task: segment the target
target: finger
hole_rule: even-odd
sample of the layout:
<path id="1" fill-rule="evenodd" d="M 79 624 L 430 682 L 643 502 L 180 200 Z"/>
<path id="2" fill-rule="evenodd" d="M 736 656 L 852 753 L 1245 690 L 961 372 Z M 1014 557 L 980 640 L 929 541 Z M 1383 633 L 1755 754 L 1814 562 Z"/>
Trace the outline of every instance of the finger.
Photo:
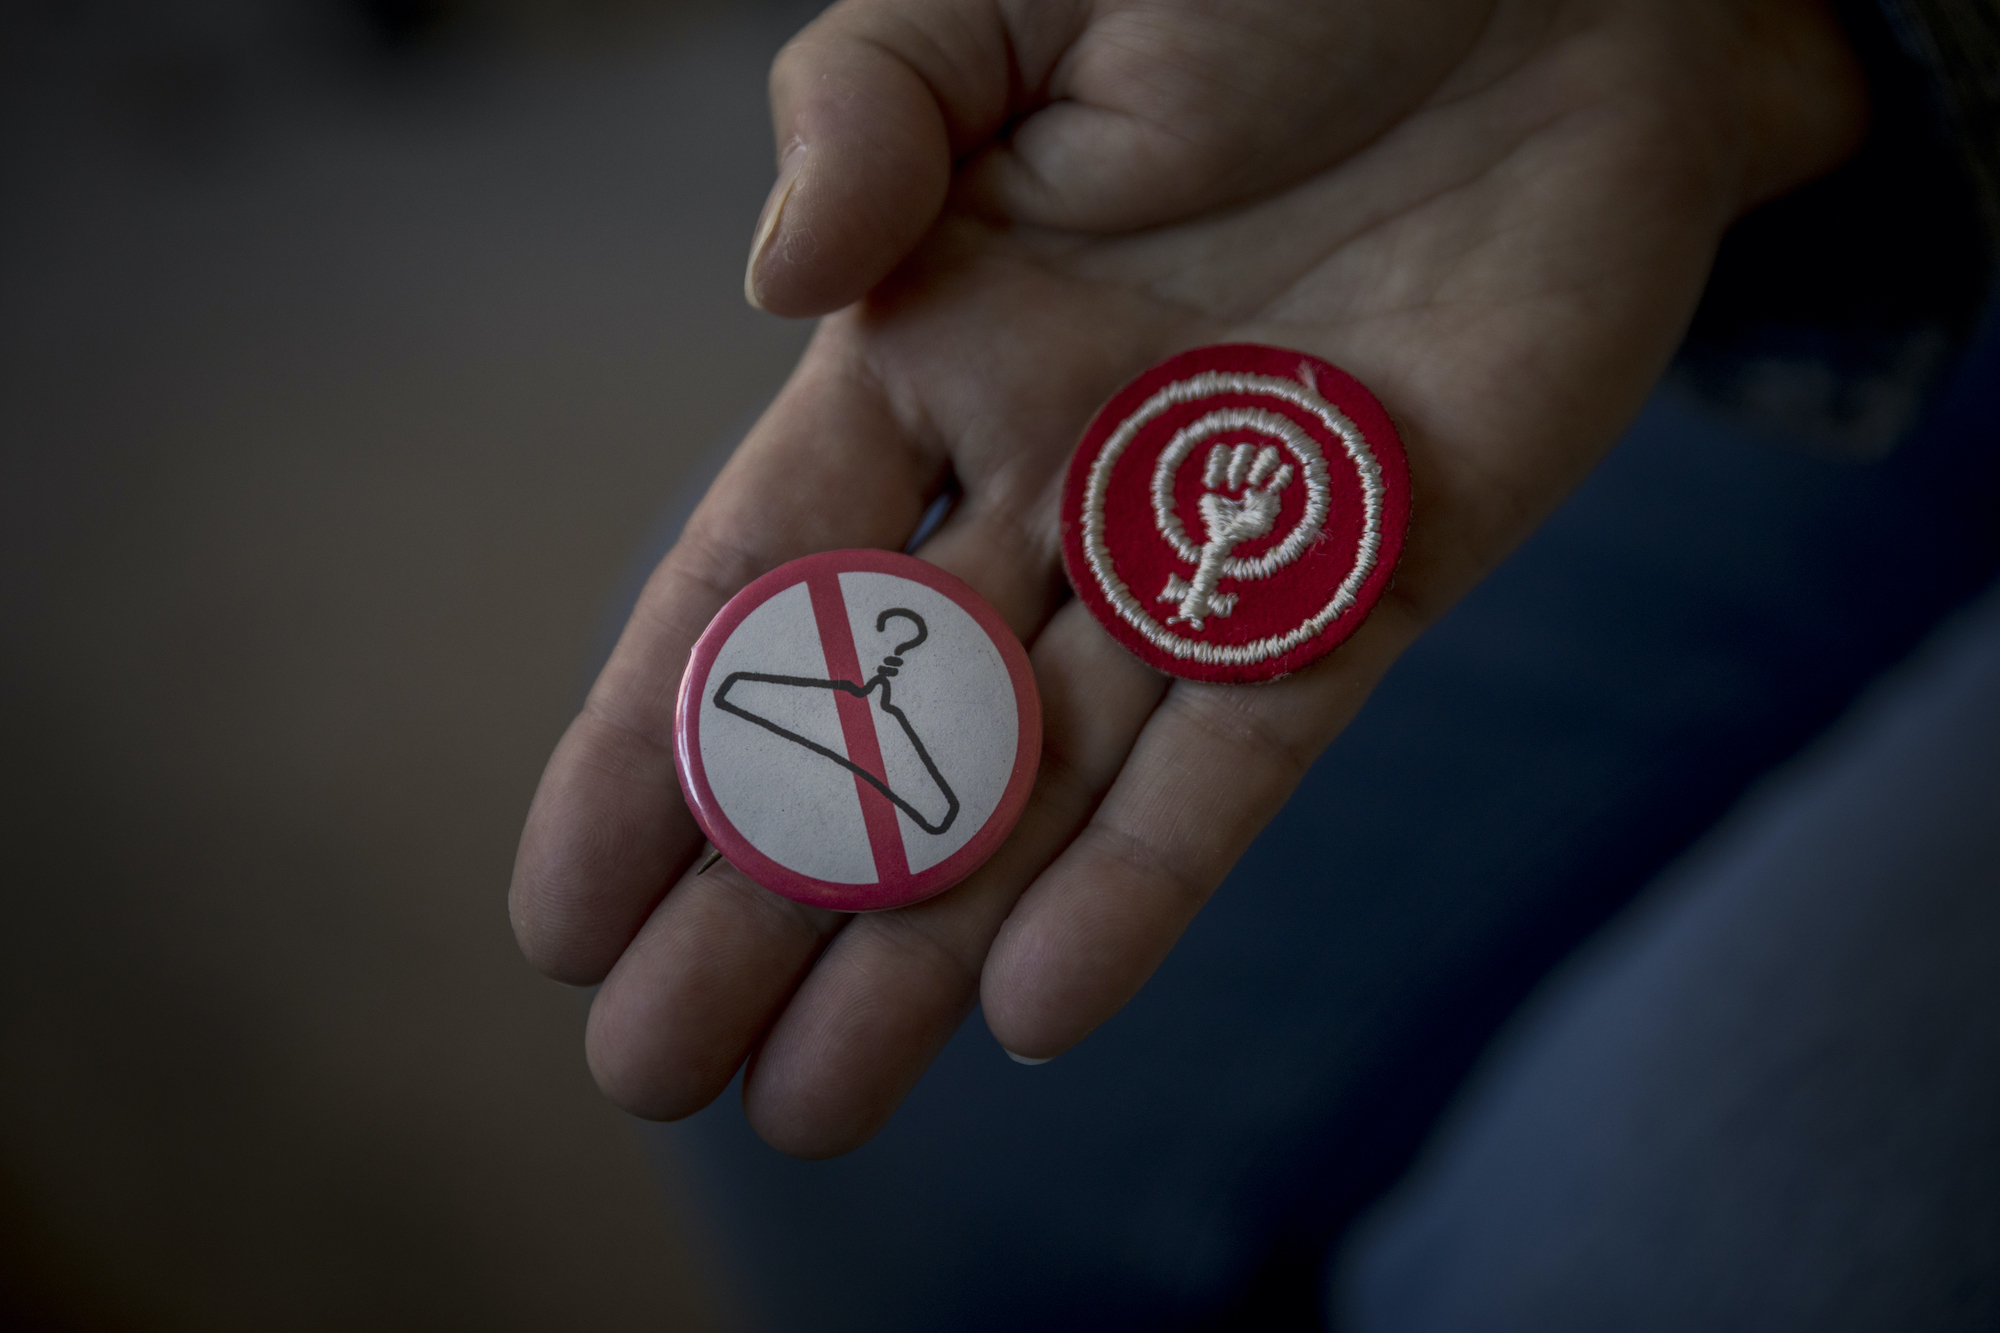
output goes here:
<path id="1" fill-rule="evenodd" d="M 1165 690 L 1165 681 L 1106 637 L 1080 602 L 1065 604 L 1037 641 L 1032 655 L 1044 710 L 1044 749 L 1035 787 L 1017 829 L 988 864 L 945 895 L 906 909 L 854 918 L 835 940 L 787 1006 L 746 1075 L 743 1099 L 752 1124 L 769 1143 L 793 1155 L 822 1158 L 855 1148 L 880 1128 L 965 1017 L 977 996 L 983 959 L 1019 893 L 1054 857 L 1125 762 L 1134 737 Z"/>
<path id="2" fill-rule="evenodd" d="M 760 888 L 725 861 L 703 873 L 690 870 L 652 914 L 592 999 L 585 1048 L 591 1072 L 608 1098 L 631 1114 L 654 1120 L 675 1120 L 701 1109 L 721 1093 L 845 916 L 795 903 Z"/>
<path id="3" fill-rule="evenodd" d="M 754 305 L 796 317 L 826 313 L 856 300 L 889 273 L 929 229 L 946 199 L 955 158 L 994 135 L 1007 122 L 1017 79 L 1039 79 L 1083 21 L 1084 5 L 1035 5 L 1010 24 L 994 0 L 937 0 L 915 5 L 887 0 L 846 0 L 809 26 L 781 51 L 771 73 L 771 98 L 781 171 L 758 227 L 746 276 L 746 294 Z"/>
<path id="4" fill-rule="evenodd" d="M 1419 616 L 1392 595 L 1379 603 L 1368 624 L 1326 661 L 1293 677 L 1252 687 L 1176 682 L 1139 737 L 1118 779 L 1081 833 L 1028 890 L 1000 930 L 985 967 L 981 996 L 988 1025 L 1005 1048 L 1029 1058 L 1047 1058 L 1063 1052 L 1123 1006 L 1149 977 L 1196 913 L 1331 738 L 1345 725 L 1397 653 L 1415 636 Z"/>
<path id="5" fill-rule="evenodd" d="M 1220 443 L 1211 448 L 1204 474 L 1204 484 L 1207 489 L 1213 490 L 1221 488 L 1226 477 L 1229 454 L 1228 448 Z"/>
<path id="6" fill-rule="evenodd" d="M 918 521 L 927 491 L 936 485 L 943 465 L 914 441 L 862 375 L 823 336 L 699 506 L 681 540 L 653 575 L 583 709 L 558 745 L 536 793 L 518 851 L 509 905 L 518 939 L 532 962 L 553 977 L 578 984 L 599 981 L 700 844 L 700 834 L 681 798 L 672 755 L 673 715 L 677 686 L 693 642 L 729 597 L 759 574 L 812 551 L 850 547 L 899 547 Z"/>
<path id="7" fill-rule="evenodd" d="M 1249 475 L 1248 482 L 1251 487 L 1261 487 L 1272 475 L 1279 465 L 1279 455 L 1276 447 L 1266 446 L 1259 450 Z"/>
<path id="8" fill-rule="evenodd" d="M 1248 444 L 1237 444 L 1235 453 L 1230 455 L 1230 490 L 1241 490 L 1250 473 L 1250 460 L 1256 457 L 1256 449 Z"/>

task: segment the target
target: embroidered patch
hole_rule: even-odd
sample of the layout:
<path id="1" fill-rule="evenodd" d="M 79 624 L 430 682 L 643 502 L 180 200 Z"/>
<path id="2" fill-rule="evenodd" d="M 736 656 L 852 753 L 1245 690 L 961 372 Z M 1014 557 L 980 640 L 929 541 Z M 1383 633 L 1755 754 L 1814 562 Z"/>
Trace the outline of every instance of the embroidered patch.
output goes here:
<path id="1" fill-rule="evenodd" d="M 984 862 L 1012 829 L 1026 801 L 1040 753 L 1040 704 L 1025 651 L 995 610 L 961 581 L 914 557 L 874 550 L 827 552 L 794 561 L 753 581 L 724 607 L 697 642 L 681 684 L 676 711 L 676 766 L 691 811 L 720 854 L 766 888 L 796 900 L 847 912 L 892 909 L 942 892 Z"/>
<path id="2" fill-rule="evenodd" d="M 1357 629 L 1393 578 L 1409 517 L 1409 480 L 1401 443 L 1383 407 L 1358 380 L 1321 359 L 1275 347 L 1233 343 L 1196 349 L 1167 360 L 1126 385 L 1093 419 L 1069 464 L 1063 506 L 1064 558 L 1072 586 L 1114 637 L 1149 664 L 1178 677 L 1219 682 L 1265 681 L 1298 670 L 1330 651 Z"/>

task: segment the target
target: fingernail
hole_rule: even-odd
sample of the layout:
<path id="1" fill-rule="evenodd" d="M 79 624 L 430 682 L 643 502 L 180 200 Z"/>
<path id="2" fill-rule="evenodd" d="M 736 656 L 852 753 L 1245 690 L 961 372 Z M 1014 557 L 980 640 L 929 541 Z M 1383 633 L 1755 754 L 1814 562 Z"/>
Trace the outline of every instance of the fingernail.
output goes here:
<path id="1" fill-rule="evenodd" d="M 1031 1058 L 1016 1053 L 1008 1049 L 1006 1053 L 1011 1060 L 1021 1065 L 1028 1066 L 1036 1066 L 1048 1063 L 1054 1057 Z"/>
<path id="2" fill-rule="evenodd" d="M 744 292 L 747 302 L 756 309 L 763 310 L 764 306 L 761 296 L 759 270 L 761 262 L 771 248 L 790 194 L 797 181 L 804 159 L 804 145 L 798 145 L 788 153 L 781 164 L 779 177 L 766 201 L 755 232 L 744 279 Z"/>

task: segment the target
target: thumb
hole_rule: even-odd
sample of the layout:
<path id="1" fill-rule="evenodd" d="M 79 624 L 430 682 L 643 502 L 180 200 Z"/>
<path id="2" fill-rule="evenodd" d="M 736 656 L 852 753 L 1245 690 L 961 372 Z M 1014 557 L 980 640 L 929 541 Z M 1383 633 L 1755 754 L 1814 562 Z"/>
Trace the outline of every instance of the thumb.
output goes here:
<path id="1" fill-rule="evenodd" d="M 754 306 L 787 316 L 821 315 L 858 299 L 891 271 L 929 229 L 946 200 L 955 159 L 992 137 L 1005 123 L 1019 66 L 1015 38 L 995 0 L 845 0 L 806 28 L 782 50 L 769 81 L 780 173 L 757 226 L 745 279 L 746 297 Z M 1066 38 L 1044 13 L 1038 42 L 1051 62 Z"/>

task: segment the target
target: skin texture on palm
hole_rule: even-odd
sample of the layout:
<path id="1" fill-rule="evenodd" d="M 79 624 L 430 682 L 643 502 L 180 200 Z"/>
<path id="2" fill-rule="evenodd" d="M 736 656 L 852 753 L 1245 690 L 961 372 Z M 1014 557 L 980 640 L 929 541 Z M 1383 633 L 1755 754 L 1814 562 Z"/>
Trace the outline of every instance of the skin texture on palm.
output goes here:
<path id="1" fill-rule="evenodd" d="M 525 950 L 551 976 L 595 983 L 587 1051 L 605 1091 L 634 1113 L 669 1119 L 705 1106 L 746 1060 L 745 1111 L 769 1142 L 801 1156 L 844 1152 L 877 1131 L 976 1001 L 1002 1045 L 1029 1058 L 1058 1055 L 1115 1012 L 1146 980 L 1228 869 L 1405 646 L 1524 537 L 1606 450 L 1646 396 L 1694 307 L 1721 231 L 1745 209 L 1838 162 L 1864 120 L 1860 86 L 1836 26 L 1806 0 L 1605 0 L 1601 3 L 1080 4 L 849 0 L 800 34 L 773 69 L 781 177 L 757 233 L 748 286 L 768 309 L 827 317 L 793 378 L 726 468 L 644 593 L 618 648 L 550 763 L 523 836 L 510 907 Z M 1044 764 L 1020 828 L 989 864 L 941 898 L 894 912 L 844 919 L 766 894 L 724 865 L 693 875 L 701 835 L 681 804 L 671 762 L 673 697 L 692 641 L 735 589 L 781 562 L 822 549 L 901 546 L 948 475 L 965 497 L 919 554 L 977 587 L 1030 646 L 1046 711 Z M 1124 654 L 1072 599 L 1061 576 L 1057 504 L 1069 451 L 1095 408 L 1128 378 L 1171 353 L 1222 340 L 1295 346 L 1356 373 L 1397 417 L 1412 467 L 1416 512 L 1396 585 L 1356 636 L 1307 672 L 1254 688 L 1167 681 Z"/>

